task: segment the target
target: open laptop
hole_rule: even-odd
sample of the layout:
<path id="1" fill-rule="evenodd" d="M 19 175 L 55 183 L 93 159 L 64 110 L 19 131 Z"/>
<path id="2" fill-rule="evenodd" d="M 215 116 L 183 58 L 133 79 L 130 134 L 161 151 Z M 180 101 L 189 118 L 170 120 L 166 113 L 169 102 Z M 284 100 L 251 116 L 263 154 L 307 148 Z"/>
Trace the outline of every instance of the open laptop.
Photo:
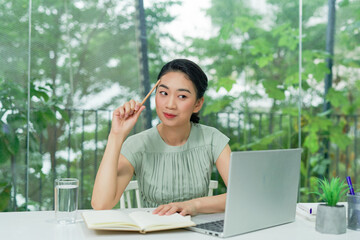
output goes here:
<path id="1" fill-rule="evenodd" d="M 248 151 L 238 152 L 232 152 L 231 155 L 226 204 L 226 208 L 225 213 L 215 214 L 204 214 L 193 217 L 192 220 L 198 225 L 187 229 L 194 231 L 209 234 L 213 236 L 228 237 L 291 222 L 295 220 L 296 208 L 300 171 L 301 149 L 286 149 L 284 150 Z"/>

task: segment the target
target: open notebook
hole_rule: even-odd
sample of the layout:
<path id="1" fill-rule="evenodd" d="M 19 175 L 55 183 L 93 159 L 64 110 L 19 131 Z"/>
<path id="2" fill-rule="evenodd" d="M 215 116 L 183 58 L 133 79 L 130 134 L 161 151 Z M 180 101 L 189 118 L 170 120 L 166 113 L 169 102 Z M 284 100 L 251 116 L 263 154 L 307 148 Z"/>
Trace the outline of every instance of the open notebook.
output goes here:
<path id="1" fill-rule="evenodd" d="M 142 210 L 142 211 L 127 212 L 122 210 L 100 210 L 98 211 L 87 211 L 82 213 L 83 218 L 86 224 L 89 229 L 100 230 L 107 230 L 130 231 L 138 231 L 142 233 L 172 229 L 188 227 L 196 225 L 191 220 L 191 216 L 182 216 L 178 213 L 168 216 L 161 216 L 153 214 L 151 212 Z"/>

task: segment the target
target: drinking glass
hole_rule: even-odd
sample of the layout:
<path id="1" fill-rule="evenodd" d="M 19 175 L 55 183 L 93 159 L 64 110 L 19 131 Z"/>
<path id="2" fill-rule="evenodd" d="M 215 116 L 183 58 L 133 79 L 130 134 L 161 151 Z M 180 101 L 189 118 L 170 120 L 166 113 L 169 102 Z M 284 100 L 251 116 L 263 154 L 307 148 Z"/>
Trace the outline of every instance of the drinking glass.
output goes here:
<path id="1" fill-rule="evenodd" d="M 78 194 L 79 180 L 75 178 L 60 178 L 55 180 L 55 191 L 54 195 L 55 199 L 54 198 L 55 206 L 55 216 L 58 223 L 63 224 L 67 224 L 74 223 L 76 220 L 77 211 L 78 207 Z"/>
<path id="2" fill-rule="evenodd" d="M 354 230 L 360 230 L 360 193 L 357 193 L 354 195 L 347 194 L 348 202 L 348 228 Z"/>

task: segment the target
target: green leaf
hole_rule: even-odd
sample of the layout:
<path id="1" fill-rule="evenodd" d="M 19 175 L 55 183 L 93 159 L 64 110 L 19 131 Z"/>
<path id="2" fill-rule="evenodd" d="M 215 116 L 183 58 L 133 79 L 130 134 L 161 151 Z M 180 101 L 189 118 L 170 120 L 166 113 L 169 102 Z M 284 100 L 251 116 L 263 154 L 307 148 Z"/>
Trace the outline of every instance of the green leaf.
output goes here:
<path id="1" fill-rule="evenodd" d="M 263 55 L 267 55 L 272 53 L 272 47 L 267 39 L 263 38 L 256 38 L 256 39 L 249 41 L 249 45 L 252 47 L 250 51 L 252 55 L 256 55 L 259 54 Z"/>
<path id="2" fill-rule="evenodd" d="M 287 75 L 285 80 L 285 84 L 290 86 L 293 85 L 298 85 L 299 83 L 299 74 L 300 73 L 296 72 L 295 73 Z"/>
<path id="3" fill-rule="evenodd" d="M 338 3 L 339 7 L 347 7 L 349 4 L 349 0 L 343 0 Z"/>
<path id="4" fill-rule="evenodd" d="M 290 115 L 296 117 L 299 115 L 299 109 L 296 107 L 285 107 L 282 109 L 282 113 L 288 115 Z"/>
<path id="5" fill-rule="evenodd" d="M 43 114 L 43 116 L 47 121 L 51 123 L 55 123 L 57 121 L 56 114 L 50 109 L 48 109 L 42 113 L 37 113 L 39 114 Z"/>
<path id="6" fill-rule="evenodd" d="M 325 62 L 321 62 L 316 64 L 312 61 L 310 63 L 306 64 L 304 64 L 304 73 L 305 77 L 302 78 L 306 79 L 307 77 L 307 76 L 311 74 L 316 81 L 319 82 L 323 81 L 324 78 L 326 74 L 328 74 L 330 71 L 326 65 L 326 63 Z"/>
<path id="7" fill-rule="evenodd" d="M 274 142 L 274 140 L 284 135 L 284 131 L 277 131 L 272 134 L 270 134 L 262 138 L 256 140 L 248 144 L 244 145 L 240 145 L 237 143 L 236 143 L 230 147 L 233 149 L 240 150 L 245 150 L 249 149 L 256 150 L 263 150 L 268 148 L 268 145 Z"/>
<path id="8" fill-rule="evenodd" d="M 304 115 L 308 121 L 308 123 L 307 125 L 303 127 L 304 132 L 309 132 L 316 133 L 321 130 L 327 130 L 331 127 L 333 126 L 333 122 L 325 116 L 306 116 L 304 113 Z"/>
<path id="9" fill-rule="evenodd" d="M 346 150 L 346 147 L 350 145 L 352 142 L 351 138 L 346 134 L 344 133 L 342 133 L 342 129 L 338 127 L 333 127 L 330 133 L 330 140 L 331 142 L 336 144 L 341 150 Z"/>
<path id="10" fill-rule="evenodd" d="M 292 51 L 294 51 L 298 44 L 298 31 L 294 29 L 293 30 L 289 24 L 283 24 L 273 29 L 272 33 L 274 37 L 279 37 L 278 44 L 281 47 L 285 47 Z"/>
<path id="11" fill-rule="evenodd" d="M 56 109 L 60 114 L 64 120 L 68 123 L 70 122 L 70 120 L 68 112 L 64 110 L 57 107 L 56 108 Z"/>
<path id="12" fill-rule="evenodd" d="M 5 142 L 5 138 L 1 136 L 0 139 L 0 153 L 1 151 L 0 158 L 0 164 L 6 163 L 9 159 L 10 159 L 11 155 L 7 148 L 7 143 Z"/>
<path id="13" fill-rule="evenodd" d="M 233 98 L 231 97 L 224 97 L 226 98 L 218 99 L 212 102 L 205 106 L 205 109 L 203 113 L 204 116 L 208 115 L 208 114 L 220 112 L 222 109 L 223 111 L 225 107 L 229 106 L 229 105 L 233 100 Z"/>
<path id="14" fill-rule="evenodd" d="M 256 61 L 260 68 L 262 68 L 266 66 L 270 63 L 272 62 L 273 58 L 274 57 L 270 54 L 268 55 L 267 55 L 256 58 Z"/>
<path id="15" fill-rule="evenodd" d="M 326 96 L 326 99 L 335 107 L 337 107 L 345 105 L 349 105 L 349 102 L 347 98 L 344 94 L 344 93 L 340 91 L 336 91 L 335 89 L 331 88 L 330 88 Z"/>
<path id="16" fill-rule="evenodd" d="M 221 87 L 225 88 L 228 93 L 232 88 L 233 86 L 236 82 L 237 81 L 229 77 L 226 78 L 221 78 L 218 80 L 218 84 L 216 85 L 218 85 L 216 90 L 217 92 L 219 91 Z"/>
<path id="17" fill-rule="evenodd" d="M 229 39 L 231 34 L 233 31 L 233 27 L 231 23 L 226 23 L 228 24 L 224 24 L 220 30 L 220 37 L 225 40 L 228 40 Z"/>
<path id="18" fill-rule="evenodd" d="M 309 149 L 311 153 L 315 153 L 319 150 L 319 146 L 318 137 L 315 132 L 311 132 L 308 136 L 305 137 L 304 146 L 308 148 Z"/>
<path id="19" fill-rule="evenodd" d="M 284 89 L 280 89 L 277 82 L 273 80 L 264 80 L 262 83 L 269 97 L 278 100 L 284 100 L 285 98 L 285 96 Z"/>
<path id="20" fill-rule="evenodd" d="M 341 64 L 347 67 L 354 68 L 360 68 L 360 60 L 354 59 L 350 59 L 346 58 L 341 60 Z"/>
<path id="21" fill-rule="evenodd" d="M 18 136 L 14 134 L 10 134 L 6 136 L 8 136 L 8 144 L 6 144 L 7 149 L 11 154 L 12 155 L 16 155 L 19 151 L 20 146 L 20 142 Z"/>
<path id="22" fill-rule="evenodd" d="M 1 212 L 7 209 L 10 201 L 11 195 L 11 184 L 3 181 L 4 182 L 0 182 L 0 212 Z"/>
<path id="23" fill-rule="evenodd" d="M 340 178 L 336 177 L 337 178 L 332 178 L 330 182 L 326 179 L 318 179 L 318 185 L 319 191 L 317 192 L 312 192 L 317 195 L 320 196 L 320 200 L 322 200 L 326 201 L 329 206 L 336 206 L 340 199 L 345 196 L 348 189 L 348 187 L 344 182 L 344 180 L 340 182 Z"/>
<path id="24" fill-rule="evenodd" d="M 331 162 L 330 159 L 324 159 L 324 155 L 322 154 L 315 154 L 317 155 L 313 155 L 310 159 L 310 166 L 312 167 L 311 172 L 313 174 L 318 176 L 319 175 L 325 175 L 327 169 Z"/>
<path id="25" fill-rule="evenodd" d="M 243 32 L 247 32 L 250 30 L 248 29 L 254 28 L 256 23 L 253 19 L 246 17 L 236 17 L 234 25 L 234 27 L 238 28 Z"/>
<path id="26" fill-rule="evenodd" d="M 32 85 L 31 92 L 31 96 L 34 96 L 38 98 L 39 99 L 41 99 L 46 102 L 48 101 L 50 97 L 49 96 L 47 92 L 47 89 L 42 88 L 38 90 L 33 86 Z"/>

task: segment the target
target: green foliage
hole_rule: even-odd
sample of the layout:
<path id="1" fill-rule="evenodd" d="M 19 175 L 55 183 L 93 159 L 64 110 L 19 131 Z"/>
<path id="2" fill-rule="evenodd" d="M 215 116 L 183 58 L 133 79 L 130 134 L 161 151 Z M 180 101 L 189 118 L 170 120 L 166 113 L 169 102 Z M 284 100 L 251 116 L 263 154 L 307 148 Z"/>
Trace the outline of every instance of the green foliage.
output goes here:
<path id="1" fill-rule="evenodd" d="M 9 182 L 1 181 L 0 184 L 0 212 L 7 210 L 10 201 L 11 195 L 11 184 Z"/>
<path id="2" fill-rule="evenodd" d="M 326 172 L 331 162 L 331 160 L 329 159 L 325 159 L 323 154 L 319 154 L 319 153 L 310 157 L 310 160 L 309 160 L 311 168 L 311 174 L 315 176 L 322 176 L 326 175 Z"/>
<path id="3" fill-rule="evenodd" d="M 0 111 L 1 115 L 0 120 L 0 148 L 1 152 L 0 161 L 1 166 L 0 171 L 1 184 L 0 195 L 0 211 L 6 210 L 10 199 L 10 191 L 14 186 L 10 179 L 9 175 L 17 175 L 16 168 L 11 168 L 11 173 L 7 172 L 6 166 L 12 165 L 15 166 L 15 158 L 23 158 L 22 147 L 25 142 L 28 124 L 27 121 L 27 98 L 26 96 L 27 90 L 12 81 L 5 81 L 0 78 L 0 106 L 2 106 Z M 41 86 L 34 84 L 30 84 L 31 101 L 31 116 L 29 126 L 30 137 L 32 145 L 30 147 L 30 154 L 36 150 L 36 145 L 38 136 L 48 125 L 57 122 L 56 112 L 54 106 L 56 99 L 50 97 L 51 88 L 47 86 Z M 37 167 L 38 171 L 35 173 L 41 172 L 41 167 Z"/>
<path id="4" fill-rule="evenodd" d="M 329 72 L 325 59 L 331 56 L 324 51 L 326 24 L 311 21 L 315 15 L 320 14 L 327 3 L 321 0 L 303 0 L 303 59 L 302 86 L 305 97 L 302 106 L 301 132 L 296 122 L 298 98 L 296 93 L 299 79 L 298 60 L 298 2 L 283 0 L 266 0 L 268 9 L 272 9 L 271 16 L 262 14 L 247 1 L 242 0 L 218 1 L 213 0 L 207 14 L 218 33 L 208 38 L 186 38 L 186 43 L 180 42 L 162 27 L 175 19 L 170 8 L 181 5 L 181 1 L 155 1 L 146 11 L 150 81 L 155 82 L 159 69 L 169 58 L 183 56 L 198 59 L 209 77 L 209 88 L 217 92 L 224 88 L 228 93 L 240 82 L 246 85 L 238 95 L 215 98 L 207 95 L 202 113 L 212 126 L 216 126 L 230 137 L 232 150 L 283 148 L 298 146 L 298 133 L 302 136 L 303 157 L 301 165 L 302 183 L 301 193 L 312 192 L 316 184 L 315 176 L 329 174 L 331 156 L 325 159 L 322 150 L 328 153 L 323 141 L 327 139 L 341 151 L 348 149 L 355 137 L 348 133 L 355 125 L 343 115 L 358 114 L 360 103 L 360 82 L 355 72 L 360 68 L 360 64 L 356 50 L 360 44 L 359 30 L 360 20 L 359 6 L 353 1 L 340 1 L 337 10 L 337 23 L 333 75 L 333 87 L 325 97 L 318 86 Z M 71 152 L 70 175 L 79 177 L 84 172 L 83 184 L 84 188 L 83 206 L 88 208 L 96 165 L 91 162 L 101 155 L 108 131 L 107 112 L 99 114 L 98 142 L 95 143 L 94 114 L 85 112 L 82 123 L 82 112 L 64 110 L 64 107 L 74 107 L 79 101 L 73 102 L 74 95 L 81 101 L 88 96 L 118 84 L 123 88 L 138 91 L 138 66 L 133 1 L 110 1 L 99 4 L 91 0 L 84 0 L 85 7 L 81 8 L 74 2 L 69 2 L 66 9 L 63 2 L 34 0 L 33 13 L 31 83 L 31 117 L 30 176 L 33 182 L 51 183 L 54 177 L 52 171 L 66 176 L 68 160 L 64 153 Z M 28 1 L 24 0 L 15 1 L 5 0 L 0 6 L 0 62 L 0 153 L 0 173 L 4 174 L 5 183 L 10 184 L 7 170 L 14 159 L 24 159 L 23 153 L 27 123 L 26 112 L 26 97 L 27 43 L 28 25 L 26 21 L 17 21 L 27 17 Z M 260 120 L 252 116 L 242 118 L 239 123 L 244 129 L 236 129 L 224 126 L 224 120 L 216 115 L 220 112 L 244 112 L 248 114 L 258 110 L 252 108 L 251 102 L 264 98 L 264 91 L 269 99 L 271 112 L 290 116 L 286 130 L 276 126 L 281 120 L 274 120 L 270 117 L 264 117 L 261 134 Z M 43 206 L 35 203 L 41 197 L 32 195 L 28 205 L 44 209 L 52 208 L 52 188 L 48 186 L 42 189 Z M 101 107 L 112 107 L 128 96 L 116 96 Z M 317 100 L 324 98 L 331 103 L 332 109 L 322 113 L 322 102 Z M 343 161 L 339 163 L 339 172 L 346 172 L 351 165 Z M 43 172 L 44 161 L 50 161 L 50 173 Z M 163 42 L 177 44 L 179 48 L 166 49 Z M 334 114 L 339 116 L 339 121 L 329 117 Z M 92 149 L 95 144 L 99 144 L 97 153 Z M 119 63 L 109 67 L 109 63 L 114 60 Z M 38 184 L 31 184 L 35 193 Z M 23 172 L 22 165 L 14 171 Z M 221 184 L 220 192 L 226 188 Z M 16 192 L 24 192 L 18 188 Z"/>
<path id="5" fill-rule="evenodd" d="M 219 99 L 211 100 L 210 98 L 206 98 L 207 103 L 204 110 L 203 111 L 203 115 L 207 115 L 211 113 L 216 113 L 221 111 L 227 107 L 233 102 L 234 98 L 230 96 L 225 96 Z"/>
<path id="6" fill-rule="evenodd" d="M 268 97 L 278 100 L 285 100 L 285 96 L 284 89 L 281 89 L 276 81 L 268 80 L 266 80 L 262 82 L 262 83 L 265 89 L 267 94 L 268 94 Z"/>
<path id="7" fill-rule="evenodd" d="M 270 21 L 265 15 L 260 15 L 245 1 L 212 1 L 212 6 L 206 11 L 214 25 L 220 29 L 218 35 L 208 39 L 193 39 L 189 55 L 211 60 L 207 70 L 213 74 L 212 79 L 242 79 L 245 73 L 245 85 L 252 87 L 250 91 L 236 96 L 238 104 L 234 104 L 223 98 L 213 100 L 207 105 L 204 113 L 209 114 L 224 110 L 250 112 L 254 111 L 248 105 L 253 100 L 261 99 L 263 94 L 258 91 L 261 85 L 272 102 L 270 112 L 280 112 L 296 117 L 298 113 L 297 104 L 298 99 L 293 94 L 298 85 L 299 77 L 297 48 L 298 44 L 298 3 L 284 0 L 267 0 L 268 7 L 275 10 Z M 349 149 L 355 138 L 349 133 L 349 129 L 356 128 L 353 120 L 347 119 L 344 115 L 358 114 L 360 103 L 360 81 L 355 73 L 359 68 L 359 60 L 355 52 L 360 43 L 358 29 L 360 21 L 359 6 L 350 1 L 341 1 L 337 10 L 337 29 L 333 72 L 334 76 L 332 88 L 325 97 L 322 91 L 318 86 L 323 81 L 326 74 L 330 73 L 325 60 L 331 56 L 325 52 L 326 23 L 311 24 L 310 18 L 319 13 L 322 8 L 327 7 L 327 3 L 321 0 L 303 1 L 303 20 L 302 84 L 304 100 L 302 106 L 301 133 L 296 122 L 292 126 L 295 131 L 302 136 L 302 146 L 306 153 L 302 161 L 302 176 L 307 178 L 302 183 L 304 187 L 304 193 L 314 186 L 312 176 L 316 176 L 329 174 L 330 159 L 334 159 L 324 142 L 330 140 L 330 148 L 337 148 L 341 151 Z M 243 134 L 232 143 L 231 147 L 235 150 L 268 148 L 279 137 L 277 132 L 261 137 L 253 137 L 249 139 L 250 134 Z M 322 111 L 322 102 L 317 99 L 325 99 L 331 103 L 332 109 L 328 111 Z M 343 172 L 350 167 L 341 162 L 339 171 Z M 220 89 L 222 85 L 210 84 L 216 91 Z M 227 92 L 232 85 L 225 81 Z M 330 158 L 324 159 L 323 154 L 328 154 Z M 254 136 L 254 129 L 247 129 Z M 333 117 L 339 114 L 339 120 Z M 296 139 L 292 144 L 297 145 Z"/>
<path id="8" fill-rule="evenodd" d="M 236 80 L 232 78 L 228 77 L 222 77 L 224 78 L 220 78 L 217 83 L 217 87 L 216 91 L 218 92 L 223 86 L 228 93 L 232 88 L 233 86 L 236 82 Z"/>
<path id="9" fill-rule="evenodd" d="M 315 153 L 319 150 L 321 145 L 324 138 L 330 138 L 331 141 L 339 146 L 339 148 L 343 150 L 352 142 L 349 136 L 344 133 L 343 130 L 345 123 L 344 121 L 339 122 L 335 126 L 333 121 L 327 117 L 330 112 L 326 114 L 322 113 L 315 115 L 317 116 L 310 115 L 306 112 L 302 115 L 306 122 L 303 127 L 303 131 L 307 134 L 304 141 L 304 147 L 308 147 L 311 153 Z"/>
<path id="10" fill-rule="evenodd" d="M 282 136 L 284 136 L 284 131 L 278 131 L 274 133 L 267 135 L 264 137 L 260 139 L 257 139 L 248 144 L 241 144 L 237 142 L 231 145 L 231 149 L 234 151 L 242 151 L 250 149 L 255 150 L 266 150 L 270 144 L 275 142 L 275 140 Z"/>
<path id="11" fill-rule="evenodd" d="M 337 178 L 332 178 L 330 182 L 326 179 L 318 179 L 318 185 L 319 191 L 317 192 L 312 192 L 315 194 L 319 196 L 320 200 L 324 200 L 329 206 L 336 206 L 340 199 L 345 196 L 348 189 L 347 185 L 343 182 L 345 181 L 340 181 L 340 178 L 336 177 Z"/>

